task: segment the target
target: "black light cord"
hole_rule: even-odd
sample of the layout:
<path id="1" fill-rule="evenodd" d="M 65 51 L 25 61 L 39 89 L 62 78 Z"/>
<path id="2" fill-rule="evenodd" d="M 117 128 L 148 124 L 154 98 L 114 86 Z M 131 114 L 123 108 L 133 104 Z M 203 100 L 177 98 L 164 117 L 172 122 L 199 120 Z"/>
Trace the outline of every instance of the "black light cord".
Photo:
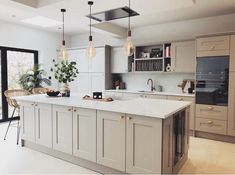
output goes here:
<path id="1" fill-rule="evenodd" d="M 64 35 L 65 31 L 64 26 L 65 28 L 64 19 L 64 12 L 62 12 L 63 14 L 63 42 L 65 39 Z"/>
<path id="2" fill-rule="evenodd" d="M 129 13 L 128 24 L 129 32 L 131 30 L 130 27 L 131 20 L 130 17 L 131 16 L 130 13 L 130 0 L 129 1 Z"/>
<path id="3" fill-rule="evenodd" d="M 91 35 L 91 6 L 93 5 L 90 5 L 90 37 Z"/>

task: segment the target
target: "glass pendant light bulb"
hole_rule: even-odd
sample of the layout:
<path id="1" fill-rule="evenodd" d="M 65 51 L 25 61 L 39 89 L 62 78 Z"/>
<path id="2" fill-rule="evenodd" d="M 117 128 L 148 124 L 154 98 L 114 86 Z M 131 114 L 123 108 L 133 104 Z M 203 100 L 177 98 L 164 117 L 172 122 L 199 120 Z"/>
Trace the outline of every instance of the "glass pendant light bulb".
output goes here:
<path id="1" fill-rule="evenodd" d="M 60 49 L 60 55 L 59 55 L 62 60 L 67 60 L 68 58 L 68 53 L 66 48 L 65 45 L 62 45 Z"/>
<path id="2" fill-rule="evenodd" d="M 133 55 L 135 51 L 135 47 L 132 42 L 131 40 L 131 36 L 128 36 L 124 45 L 125 52 L 127 56 L 132 56 Z"/>
<path id="3" fill-rule="evenodd" d="M 86 54 L 88 58 L 94 58 L 96 55 L 96 50 L 94 46 L 92 41 L 89 41 L 87 51 L 86 49 Z"/>
<path id="4" fill-rule="evenodd" d="M 129 29 L 128 34 L 126 41 L 124 45 L 125 52 L 128 57 L 133 55 L 135 51 L 135 46 L 134 46 L 132 41 L 131 38 L 131 29 L 130 31 Z"/>

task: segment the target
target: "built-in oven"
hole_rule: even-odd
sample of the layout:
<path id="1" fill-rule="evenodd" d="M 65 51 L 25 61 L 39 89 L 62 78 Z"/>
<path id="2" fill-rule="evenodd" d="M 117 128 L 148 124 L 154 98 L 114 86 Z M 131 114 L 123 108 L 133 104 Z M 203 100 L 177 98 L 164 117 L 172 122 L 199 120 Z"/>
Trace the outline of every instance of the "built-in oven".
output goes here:
<path id="1" fill-rule="evenodd" d="M 216 105 L 221 106 L 227 106 L 228 104 L 228 95 L 229 73 L 229 56 L 219 56 L 215 57 L 201 57 L 197 58 L 196 82 L 196 104 Z"/>

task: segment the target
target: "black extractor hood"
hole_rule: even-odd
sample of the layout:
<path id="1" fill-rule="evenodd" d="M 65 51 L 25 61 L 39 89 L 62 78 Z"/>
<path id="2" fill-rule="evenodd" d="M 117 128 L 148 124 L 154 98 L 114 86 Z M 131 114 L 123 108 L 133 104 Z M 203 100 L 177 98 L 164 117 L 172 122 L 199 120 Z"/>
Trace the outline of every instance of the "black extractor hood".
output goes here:
<path id="1" fill-rule="evenodd" d="M 95 20 L 101 22 L 114 20 L 124 18 L 135 16 L 137 16 L 140 14 L 126 6 L 124 7 L 123 7 L 115 9 L 105 11 L 91 14 L 91 16 L 89 15 L 85 16 L 87 17 Z"/>

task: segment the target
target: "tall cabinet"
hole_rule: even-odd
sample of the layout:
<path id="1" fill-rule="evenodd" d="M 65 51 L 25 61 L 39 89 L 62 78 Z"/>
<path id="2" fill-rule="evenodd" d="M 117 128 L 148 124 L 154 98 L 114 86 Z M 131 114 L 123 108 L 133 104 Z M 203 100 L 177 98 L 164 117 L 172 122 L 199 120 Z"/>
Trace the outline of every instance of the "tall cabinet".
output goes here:
<path id="1" fill-rule="evenodd" d="M 76 78 L 74 82 L 71 83 L 70 87 L 72 92 L 75 93 L 86 94 L 90 94 L 95 91 L 99 91 L 102 92 L 106 89 L 108 89 L 112 86 L 110 66 L 111 52 L 111 47 L 109 46 L 106 46 L 102 47 L 96 48 L 96 56 L 93 58 L 88 58 L 85 53 L 87 51 L 84 49 L 70 49 L 68 52 L 68 59 L 71 61 L 76 61 L 77 63 L 77 67 L 79 71 L 78 77 Z"/>
<path id="2" fill-rule="evenodd" d="M 235 35 L 233 35 L 231 36 L 230 45 L 230 66 L 229 83 L 229 100 L 228 117 L 228 135 L 233 136 L 235 136 Z"/>

